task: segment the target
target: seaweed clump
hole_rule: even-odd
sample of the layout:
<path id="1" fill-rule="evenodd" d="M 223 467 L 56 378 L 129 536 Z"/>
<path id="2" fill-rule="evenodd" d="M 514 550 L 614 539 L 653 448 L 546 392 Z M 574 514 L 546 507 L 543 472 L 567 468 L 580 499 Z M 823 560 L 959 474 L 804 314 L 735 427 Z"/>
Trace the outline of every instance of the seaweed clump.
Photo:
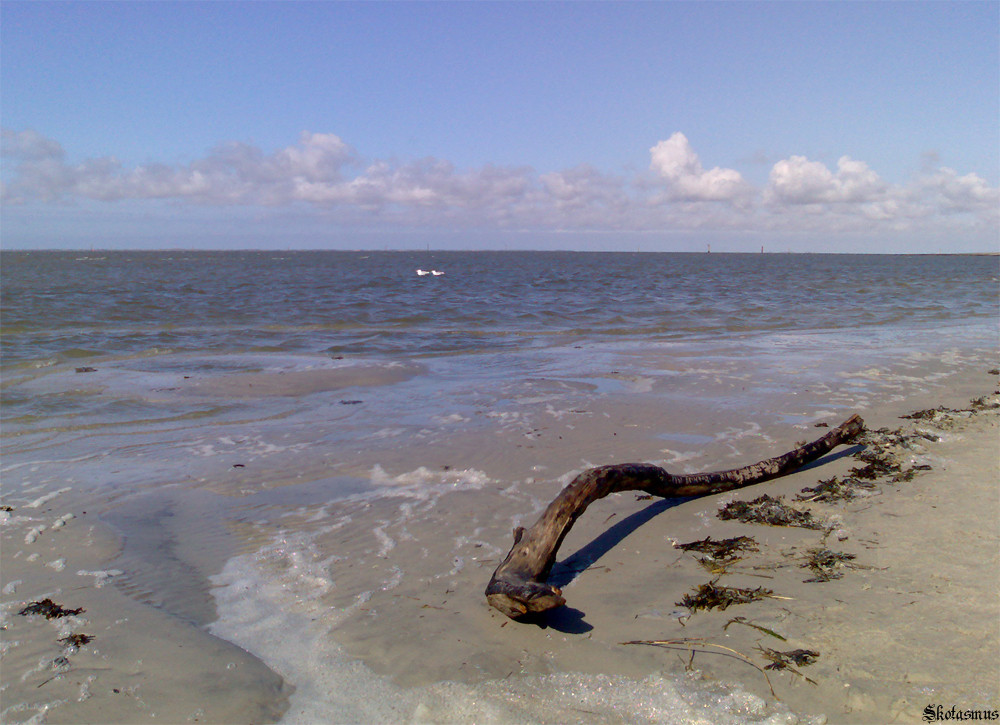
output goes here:
<path id="1" fill-rule="evenodd" d="M 852 469 L 850 473 L 856 478 L 864 480 L 871 480 L 900 473 L 901 469 L 900 465 L 896 462 L 891 454 L 881 450 L 864 450 L 855 455 L 856 459 L 862 461 L 865 465 Z"/>
<path id="2" fill-rule="evenodd" d="M 700 564 L 714 574 L 724 574 L 728 565 L 740 560 L 743 553 L 755 552 L 759 550 L 756 541 L 750 536 L 739 536 L 731 538 L 713 541 L 710 536 L 705 539 L 684 544 L 674 544 L 674 547 L 685 551 L 696 552 L 703 554 L 698 560 Z"/>
<path id="3" fill-rule="evenodd" d="M 787 668 L 792 665 L 801 666 L 813 664 L 820 655 L 820 653 L 812 650 L 799 649 L 783 652 L 761 647 L 760 650 L 764 656 L 772 661 L 772 664 L 766 666 L 765 669 L 779 670 Z"/>
<path id="4" fill-rule="evenodd" d="M 990 400 L 987 395 L 977 398 L 970 401 L 970 410 L 975 411 L 987 410 L 1000 408 L 1000 403 L 995 400 Z"/>
<path id="5" fill-rule="evenodd" d="M 826 502 L 851 500 L 858 497 L 874 495 L 877 490 L 876 486 L 871 482 L 851 478 L 839 479 L 835 476 L 829 479 L 819 481 L 816 486 L 803 488 L 796 496 L 796 500 L 812 502 L 817 501 Z"/>
<path id="6" fill-rule="evenodd" d="M 855 555 L 842 552 L 835 552 L 827 549 L 815 548 L 808 551 L 806 561 L 802 564 L 802 568 L 809 568 L 815 575 L 811 578 L 804 580 L 805 583 L 826 582 L 843 577 L 843 572 L 839 570 L 848 562 L 855 559 Z"/>
<path id="7" fill-rule="evenodd" d="M 943 406 L 939 406 L 935 408 L 919 410 L 912 413 L 900 416 L 901 419 L 920 420 L 933 420 L 949 413 L 953 413 L 958 412 L 953 409 L 947 408 Z"/>
<path id="8" fill-rule="evenodd" d="M 796 509 L 784 503 L 780 498 L 776 499 L 765 494 L 750 502 L 738 501 L 731 502 L 720 509 L 717 515 L 720 519 L 727 520 L 733 519 L 749 523 L 760 523 L 775 526 L 788 526 L 812 529 L 823 529 L 822 524 L 814 519 L 810 512 Z"/>
<path id="9" fill-rule="evenodd" d="M 70 647 L 77 648 L 81 647 L 92 641 L 94 637 L 90 635 L 79 633 L 71 634 L 58 640 L 60 642 Z"/>
<path id="10" fill-rule="evenodd" d="M 710 610 L 716 608 L 724 610 L 731 605 L 749 603 L 774 596 L 772 591 L 761 587 L 755 589 L 720 586 L 713 581 L 699 586 L 698 590 L 693 594 L 685 594 L 681 601 L 676 604 L 687 608 L 694 612 L 700 609 Z"/>
<path id="11" fill-rule="evenodd" d="M 880 478 L 888 478 L 891 483 L 898 483 L 912 480 L 919 471 L 931 470 L 931 466 L 925 464 L 913 465 L 905 469 L 901 466 L 899 457 L 889 449 L 895 447 L 913 450 L 916 443 L 920 440 L 939 441 L 938 437 L 932 434 L 918 431 L 910 434 L 899 431 L 883 429 L 869 433 L 869 439 L 865 442 L 872 447 L 855 454 L 855 458 L 865 465 L 851 469 L 850 474 L 856 485 L 865 480 L 870 481 Z"/>
<path id="12" fill-rule="evenodd" d="M 71 609 L 63 608 L 61 605 L 54 603 L 51 599 L 47 598 L 40 601 L 32 602 L 27 605 L 18 612 L 19 615 L 27 616 L 39 614 L 44 616 L 49 620 L 68 616 L 77 615 L 85 611 L 83 608 Z"/>
<path id="13" fill-rule="evenodd" d="M 796 668 L 812 664 L 818 659 L 821 653 L 811 650 L 799 649 L 783 652 L 759 646 L 757 648 L 770 663 L 763 668 L 767 670 L 785 670 L 801 677 L 812 684 L 817 685 L 815 681 L 799 672 Z"/>
<path id="14" fill-rule="evenodd" d="M 759 550 L 756 541 L 750 536 L 741 536 L 713 541 L 710 536 L 703 540 L 680 544 L 675 544 L 674 547 L 686 551 L 692 551 L 704 554 L 712 559 L 729 561 L 741 558 L 739 555 L 745 552 L 755 552 Z"/>

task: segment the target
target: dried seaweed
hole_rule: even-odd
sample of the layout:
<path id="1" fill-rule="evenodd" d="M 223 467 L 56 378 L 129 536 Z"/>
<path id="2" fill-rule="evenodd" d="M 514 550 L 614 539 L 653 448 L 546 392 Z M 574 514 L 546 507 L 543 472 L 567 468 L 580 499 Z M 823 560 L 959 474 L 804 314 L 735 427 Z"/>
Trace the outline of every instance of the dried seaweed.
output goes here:
<path id="1" fill-rule="evenodd" d="M 755 589 L 718 586 L 714 581 L 700 585 L 695 594 L 685 594 L 682 600 L 675 604 L 688 608 L 693 612 L 701 609 L 710 610 L 716 608 L 724 610 L 731 605 L 749 603 L 774 596 L 772 591 L 761 587 Z"/>
<path id="2" fill-rule="evenodd" d="M 68 646 L 78 648 L 84 646 L 94 639 L 94 636 L 80 633 L 75 633 L 59 639 L 58 641 Z"/>
<path id="3" fill-rule="evenodd" d="M 877 487 L 871 482 L 851 478 L 839 479 L 835 476 L 829 479 L 819 481 L 816 486 L 803 488 L 796 496 L 796 500 L 812 502 L 817 501 L 826 502 L 851 500 L 858 497 L 871 496 L 878 491 Z"/>
<path id="4" fill-rule="evenodd" d="M 741 559 L 741 554 L 745 552 L 755 552 L 759 550 L 756 542 L 752 537 L 744 536 L 714 541 L 709 537 L 703 540 L 673 545 L 681 550 L 704 553 L 703 557 L 699 557 L 698 562 L 712 574 L 716 576 L 727 573 L 727 567 Z"/>
<path id="5" fill-rule="evenodd" d="M 750 502 L 738 501 L 731 502 L 718 511 L 718 518 L 725 520 L 738 520 L 749 523 L 760 523 L 775 526 L 789 526 L 813 529 L 823 529 L 822 524 L 814 519 L 810 512 L 796 509 L 769 495 L 765 494 Z"/>
<path id="6" fill-rule="evenodd" d="M 50 599 L 47 598 L 40 601 L 32 602 L 27 605 L 17 613 L 24 616 L 39 614 L 43 615 L 49 620 L 73 615 L 77 615 L 85 611 L 83 608 L 71 609 L 67 609 L 55 603 Z"/>
<path id="7" fill-rule="evenodd" d="M 932 433 L 920 431 L 907 432 L 901 429 L 890 430 L 886 427 L 874 430 L 868 430 L 856 441 L 862 445 L 870 446 L 880 449 L 895 447 L 907 449 L 912 449 L 915 443 L 919 444 L 922 441 L 939 442 L 940 437 Z"/>
<path id="8" fill-rule="evenodd" d="M 782 652 L 762 647 L 758 645 L 757 649 L 772 663 L 765 666 L 764 670 L 785 670 L 804 678 L 808 682 L 815 685 L 815 681 L 799 672 L 796 668 L 814 663 L 821 653 L 812 650 L 800 649 Z"/>
<path id="9" fill-rule="evenodd" d="M 866 450 L 855 455 L 855 458 L 863 462 L 864 466 L 854 468 L 850 472 L 853 477 L 865 480 L 873 480 L 877 478 L 899 473 L 901 469 L 893 454 L 880 450 Z"/>
<path id="10" fill-rule="evenodd" d="M 826 582 L 843 577 L 843 572 L 838 570 L 849 561 L 856 559 L 855 555 L 842 552 L 835 552 L 828 549 L 815 548 L 808 551 L 806 561 L 802 564 L 802 568 L 808 568 L 814 573 L 814 577 L 803 581 L 807 583 L 820 582 Z"/>
<path id="11" fill-rule="evenodd" d="M 752 537 L 746 536 L 737 537 L 713 541 L 710 536 L 702 540 L 681 544 L 674 544 L 674 548 L 702 553 L 713 559 L 730 561 L 742 558 L 738 555 L 745 552 L 755 552 L 759 550 L 756 542 Z"/>
<path id="12" fill-rule="evenodd" d="M 894 483 L 911 481 L 915 477 L 918 472 L 930 470 L 933 468 L 929 465 L 921 464 L 923 465 L 914 465 L 907 469 L 902 470 L 898 473 L 892 476 L 890 480 Z"/>
<path id="13" fill-rule="evenodd" d="M 947 408 L 943 406 L 938 406 L 940 407 L 929 409 L 919 410 L 906 415 L 898 416 L 902 419 L 921 420 L 932 420 L 943 414 L 957 412 L 952 409 Z"/>
<path id="14" fill-rule="evenodd" d="M 970 410 L 977 411 L 1000 408 L 1000 403 L 995 400 L 990 400 L 986 395 L 981 397 L 977 398 L 970 401 Z"/>

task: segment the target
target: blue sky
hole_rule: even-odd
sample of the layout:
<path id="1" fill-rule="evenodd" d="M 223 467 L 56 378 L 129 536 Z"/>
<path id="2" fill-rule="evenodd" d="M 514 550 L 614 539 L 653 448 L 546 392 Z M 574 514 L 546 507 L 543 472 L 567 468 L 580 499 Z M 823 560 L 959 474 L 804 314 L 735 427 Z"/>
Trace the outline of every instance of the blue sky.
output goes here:
<path id="1" fill-rule="evenodd" d="M 994 2 L 725 2 L 438 2 L 168 2 L 56 3 L 7 1 L 0 5 L 4 247 L 374 247 L 643 249 L 745 251 L 755 250 L 924 252 L 997 250 L 1000 161 L 1000 3 Z"/>

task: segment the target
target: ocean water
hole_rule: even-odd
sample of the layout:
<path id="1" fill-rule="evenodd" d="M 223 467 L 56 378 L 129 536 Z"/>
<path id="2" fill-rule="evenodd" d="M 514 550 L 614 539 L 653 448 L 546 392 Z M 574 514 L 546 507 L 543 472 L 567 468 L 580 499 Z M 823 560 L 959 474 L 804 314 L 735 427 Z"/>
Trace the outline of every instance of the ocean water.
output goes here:
<path id="1" fill-rule="evenodd" d="M 405 577 L 466 577 L 481 591 L 490 571 L 469 571 L 476 555 L 503 556 L 512 524 L 529 522 L 556 484 L 603 454 L 589 443 L 616 425 L 633 456 L 682 470 L 740 464 L 787 431 L 844 419 L 852 412 L 947 389 L 953 378 L 997 364 L 1000 258 L 994 256 L 764 255 L 499 252 L 5 252 L 0 256 L 2 372 L 2 490 L 5 503 L 25 503 L 64 491 L 87 495 L 103 521 L 123 533 L 122 558 L 108 564 L 123 592 L 245 646 L 299 688 L 288 721 L 396 719 L 365 694 L 374 688 L 426 718 L 561 721 L 560 702 L 526 705 L 539 691 L 570 688 L 597 708 L 603 692 L 636 690 L 637 682 L 563 673 L 503 684 L 485 665 L 474 675 L 446 672 L 417 697 L 365 670 L 339 648 L 336 633 L 378 592 L 393 591 Z M 660 693 L 632 712 L 624 701 L 607 710 L 634 720 L 680 717 L 694 704 L 729 723 L 785 717 L 750 697 L 745 703 L 679 681 L 642 686 Z M 478 497 L 493 513 L 442 544 L 421 542 L 418 520 L 440 517 L 459 533 L 468 510 L 455 502 Z M 295 633 L 316 620 L 324 623 L 324 643 L 309 664 L 288 654 Z M 654 409 L 665 411 L 654 427 L 629 423 Z M 338 569 L 348 554 L 358 564 L 351 573 Z M 426 551 L 415 564 L 403 551 L 416 547 Z M 330 544 L 345 531 L 357 532 L 349 543 Z"/>
<path id="2" fill-rule="evenodd" d="M 931 327 L 956 321 L 988 319 L 995 314 L 997 257 L 957 256 L 749 255 L 514 253 L 198 252 L 106 252 L 98 253 L 6 253 L 3 258 L 4 364 L 40 365 L 103 356 L 147 356 L 168 353 L 300 353 L 414 357 L 529 350 L 586 340 L 608 342 L 685 342 L 760 333 Z M 440 276 L 415 274 L 422 268 L 446 272 Z"/>

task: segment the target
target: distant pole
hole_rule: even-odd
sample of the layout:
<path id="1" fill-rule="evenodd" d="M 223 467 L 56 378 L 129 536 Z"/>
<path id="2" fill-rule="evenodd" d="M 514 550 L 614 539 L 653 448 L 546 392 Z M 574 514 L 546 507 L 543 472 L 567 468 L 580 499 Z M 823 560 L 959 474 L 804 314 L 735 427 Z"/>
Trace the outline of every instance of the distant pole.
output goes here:
<path id="1" fill-rule="evenodd" d="M 761 254 L 765 253 L 764 252 L 764 247 L 762 244 L 761 249 Z"/>
<path id="2" fill-rule="evenodd" d="M 707 246 L 707 253 L 711 254 L 711 246 L 709 243 Z"/>

